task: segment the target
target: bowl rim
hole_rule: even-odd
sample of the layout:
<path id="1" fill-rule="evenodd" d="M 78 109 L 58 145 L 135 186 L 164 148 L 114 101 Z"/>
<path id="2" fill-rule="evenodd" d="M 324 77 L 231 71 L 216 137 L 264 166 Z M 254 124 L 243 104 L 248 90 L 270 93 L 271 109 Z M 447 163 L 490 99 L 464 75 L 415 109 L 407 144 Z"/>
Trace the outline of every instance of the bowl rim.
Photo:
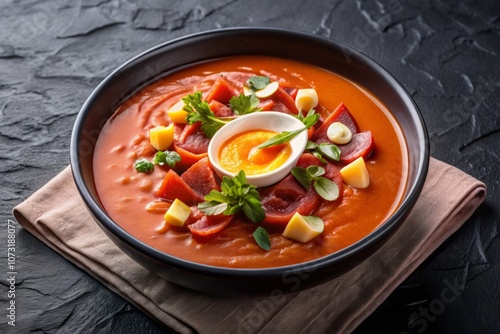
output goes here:
<path id="1" fill-rule="evenodd" d="M 76 118 L 73 128 L 70 145 L 70 164 L 74 180 L 78 190 L 85 204 L 95 219 L 111 233 L 127 246 L 144 254 L 155 261 L 176 268 L 187 270 L 194 273 L 210 274 L 218 276 L 257 278 L 263 275 L 277 277 L 298 269 L 303 272 L 311 272 L 342 261 L 371 246 L 381 239 L 401 221 L 409 213 L 419 196 L 423 187 L 429 167 L 430 151 L 429 139 L 424 119 L 418 107 L 406 89 L 387 69 L 371 58 L 354 48 L 336 40 L 301 31 L 282 28 L 262 27 L 233 27 L 209 30 L 181 36 L 157 45 L 131 58 L 111 72 L 91 93 L 82 106 Z M 419 153 L 419 163 L 416 168 L 415 181 L 407 190 L 408 194 L 402 201 L 396 211 L 374 230 L 366 236 L 354 243 L 338 251 L 310 261 L 277 267 L 259 268 L 243 268 L 221 267 L 188 261 L 160 251 L 137 239 L 121 227 L 106 214 L 94 200 L 84 181 L 78 151 L 78 143 L 82 136 L 81 131 L 92 101 L 102 92 L 113 78 L 129 66 L 147 55 L 158 51 L 165 47 L 183 43 L 193 39 L 204 38 L 237 33 L 267 34 L 265 33 L 281 34 L 309 40 L 314 43 L 326 44 L 330 47 L 349 52 L 349 57 L 365 65 L 382 77 L 398 95 L 410 108 L 411 115 L 417 128 L 419 146 L 426 148 Z"/>

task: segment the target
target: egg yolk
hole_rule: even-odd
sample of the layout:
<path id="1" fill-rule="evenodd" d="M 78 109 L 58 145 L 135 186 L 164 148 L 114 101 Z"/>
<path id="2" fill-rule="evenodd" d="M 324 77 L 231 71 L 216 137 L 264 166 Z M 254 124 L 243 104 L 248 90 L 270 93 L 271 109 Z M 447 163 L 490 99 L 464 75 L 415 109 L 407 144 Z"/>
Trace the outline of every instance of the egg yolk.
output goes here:
<path id="1" fill-rule="evenodd" d="M 248 175 L 255 175 L 269 172 L 278 168 L 290 157 L 292 152 L 290 144 L 286 143 L 272 146 L 266 148 L 258 149 L 256 147 L 277 134 L 276 132 L 265 130 L 251 130 L 233 136 L 222 145 L 219 155 L 219 162 L 222 167 L 228 171 L 233 173 L 237 173 L 242 170 Z"/>

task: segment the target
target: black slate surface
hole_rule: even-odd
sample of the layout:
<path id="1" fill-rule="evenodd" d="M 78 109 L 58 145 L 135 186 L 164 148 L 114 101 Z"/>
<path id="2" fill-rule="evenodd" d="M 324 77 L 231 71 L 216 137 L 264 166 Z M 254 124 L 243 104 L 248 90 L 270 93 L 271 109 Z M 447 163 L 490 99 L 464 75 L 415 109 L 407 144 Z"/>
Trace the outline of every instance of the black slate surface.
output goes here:
<path id="1" fill-rule="evenodd" d="M 232 26 L 264 26 L 288 28 L 312 33 L 343 42 L 369 55 L 393 73 L 409 91 L 422 111 L 429 130 L 432 156 L 458 167 L 486 183 L 490 190 L 485 204 L 380 306 L 358 329 L 356 333 L 496 333 L 500 327 L 500 244 L 499 240 L 500 168 L 500 2 L 494 0 L 458 1 L 289 1 L 179 0 L 175 1 L 143 0 L 137 1 L 111 0 L 71 1 L 67 0 L 31 1 L 1 0 L 0 5 L 0 241 L 0 249 L 0 333 L 162 333 L 166 330 L 88 275 L 72 265 L 15 224 L 16 266 L 17 273 L 15 289 L 16 327 L 8 325 L 9 290 L 7 249 L 12 208 L 52 178 L 69 163 L 69 140 L 73 122 L 80 107 L 95 86 L 116 67 L 131 57 L 159 43 L 194 32 Z"/>

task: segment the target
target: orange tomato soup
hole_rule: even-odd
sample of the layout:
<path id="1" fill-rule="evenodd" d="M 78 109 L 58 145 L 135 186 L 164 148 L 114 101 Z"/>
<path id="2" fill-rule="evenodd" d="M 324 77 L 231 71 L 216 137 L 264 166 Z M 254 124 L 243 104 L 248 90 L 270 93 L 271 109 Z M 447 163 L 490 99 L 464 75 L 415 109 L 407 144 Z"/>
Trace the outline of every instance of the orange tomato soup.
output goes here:
<path id="1" fill-rule="evenodd" d="M 314 66 L 289 60 L 260 56 L 243 56 L 216 60 L 195 65 L 162 78 L 141 89 L 121 104 L 102 130 L 97 142 L 93 162 L 95 184 L 101 201 L 107 213 L 113 220 L 136 238 L 161 251 L 186 260 L 216 266 L 246 268 L 274 267 L 300 263 L 327 255 L 347 247 L 366 236 L 386 220 L 399 207 L 406 184 L 408 164 L 407 148 L 401 129 L 387 108 L 367 90 L 343 77 Z M 183 97 L 196 91 L 200 91 L 206 94 L 220 75 L 229 77 L 247 74 L 266 76 L 286 87 L 301 88 L 315 88 L 319 97 L 319 104 L 315 109 L 324 118 L 342 103 L 346 106 L 362 131 L 371 130 L 375 145 L 372 153 L 365 161 L 372 181 L 367 189 L 355 189 L 344 185 L 341 197 L 333 202 L 324 201 L 310 214 L 323 218 L 325 225 L 323 233 L 310 242 L 302 243 L 285 238 L 281 234 L 284 228 L 264 225 L 270 234 L 271 250 L 265 251 L 257 245 L 252 235 L 258 225 L 238 216 L 215 237 L 207 241 L 196 240 L 186 228 L 170 228 L 159 234 L 158 229 L 164 225 L 163 216 L 169 204 L 158 199 L 155 194 L 170 167 L 156 165 L 152 173 L 138 173 L 134 167 L 135 161 L 143 157 L 152 161 L 156 151 L 149 143 L 148 130 L 154 127 L 171 123 L 166 111 Z"/>

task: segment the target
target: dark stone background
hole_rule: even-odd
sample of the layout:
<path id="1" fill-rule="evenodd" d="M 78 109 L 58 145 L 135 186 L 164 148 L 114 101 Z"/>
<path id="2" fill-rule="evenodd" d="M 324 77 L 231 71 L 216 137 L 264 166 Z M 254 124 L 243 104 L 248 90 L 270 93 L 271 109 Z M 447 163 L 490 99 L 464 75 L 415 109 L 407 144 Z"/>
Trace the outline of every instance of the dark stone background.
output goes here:
<path id="1" fill-rule="evenodd" d="M 7 221 L 12 218 L 11 210 L 65 167 L 69 162 L 69 140 L 73 123 L 80 107 L 95 86 L 115 68 L 131 57 L 159 43 L 194 32 L 231 26 L 264 26 L 288 28 L 304 31 L 341 41 L 371 56 L 396 76 L 412 95 L 424 115 L 430 135 L 432 156 L 456 166 L 485 182 L 490 189 L 486 202 L 463 227 L 448 240 L 379 307 L 358 329 L 357 333 L 437 332 L 456 333 L 498 333 L 500 326 L 500 247 L 499 236 L 500 122 L 500 2 L 495 0 L 455 1 L 286 1 L 182 0 L 170 1 L 150 0 L 28 1 L 0 0 L 0 239 L 1 251 L 0 332 L 25 333 L 160 333 L 166 330 L 21 229 L 17 233 L 17 319 L 15 328 L 7 327 L 6 310 L 7 305 L 6 260 Z M 440 304 L 441 294 L 450 283 L 464 286 L 454 301 Z"/>

